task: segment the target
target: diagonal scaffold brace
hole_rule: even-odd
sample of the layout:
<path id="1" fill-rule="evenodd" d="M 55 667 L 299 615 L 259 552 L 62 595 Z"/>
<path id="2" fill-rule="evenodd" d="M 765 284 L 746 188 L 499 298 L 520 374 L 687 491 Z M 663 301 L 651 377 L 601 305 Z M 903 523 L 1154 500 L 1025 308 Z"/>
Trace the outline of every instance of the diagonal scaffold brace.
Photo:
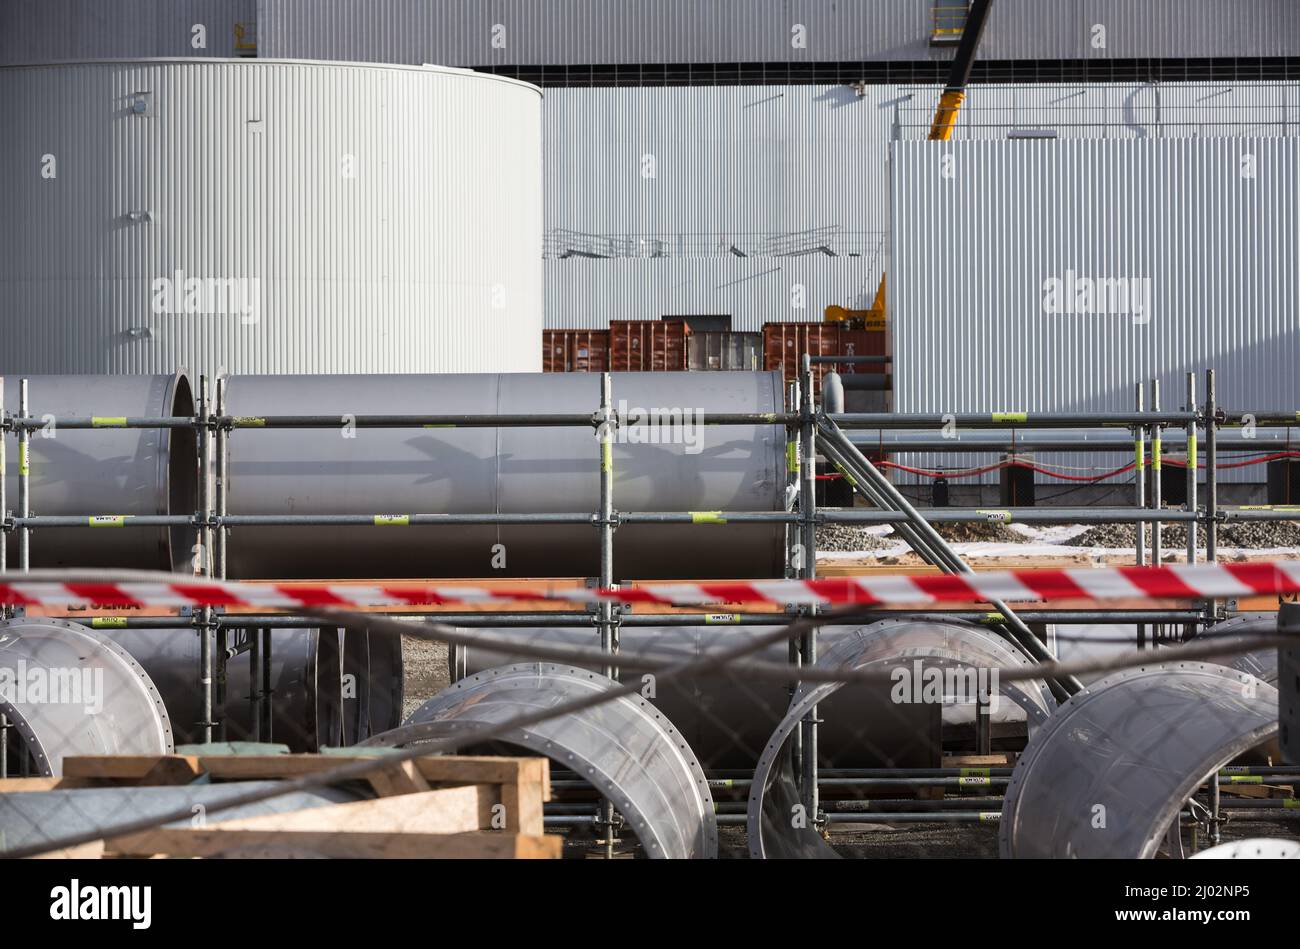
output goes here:
<path id="1" fill-rule="evenodd" d="M 815 425 L 820 436 L 818 447 L 820 452 L 839 469 L 856 491 L 877 508 L 904 514 L 909 520 L 894 525 L 894 529 L 926 562 L 950 574 L 968 574 L 973 572 L 970 567 L 882 473 L 852 443 L 831 417 L 819 411 Z M 1056 662 L 1056 656 L 1002 600 L 988 601 L 1006 621 L 1000 627 L 1005 635 L 1037 662 Z M 1073 675 L 1048 680 L 1048 685 L 1058 700 L 1063 700 L 1082 689 L 1082 685 Z"/>

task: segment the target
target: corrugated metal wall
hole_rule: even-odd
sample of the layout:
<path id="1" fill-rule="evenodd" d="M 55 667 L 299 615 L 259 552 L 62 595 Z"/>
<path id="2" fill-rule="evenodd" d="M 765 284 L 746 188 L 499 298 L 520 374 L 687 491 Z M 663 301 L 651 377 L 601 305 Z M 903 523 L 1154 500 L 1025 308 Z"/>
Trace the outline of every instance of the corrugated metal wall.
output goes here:
<path id="1" fill-rule="evenodd" d="M 168 57 L 232 57 L 236 55 L 236 24 L 253 25 L 257 18 L 257 0 L 5 0 L 0 6 L 0 65 L 27 64 L 82 59 Z"/>
<path id="2" fill-rule="evenodd" d="M 731 314 L 736 330 L 753 331 L 771 319 L 819 319 L 825 305 L 869 306 L 887 257 L 888 202 L 887 159 L 890 140 L 924 138 L 938 93 L 934 87 L 869 86 L 861 98 L 844 86 L 548 89 L 544 108 L 547 326 L 596 329 L 609 318 L 654 319 L 666 314 Z M 1241 134 L 1300 135 L 1300 84 L 972 87 L 957 137 L 1004 140 L 1012 129 L 1053 128 L 1062 136 L 1136 140 Z M 612 256 L 614 260 L 588 259 L 584 254 Z"/>
<path id="3" fill-rule="evenodd" d="M 541 323 L 541 112 L 539 91 L 525 84 L 460 71 L 362 65 L 176 61 L 14 68 L 0 70 L 0 221 L 0 373 L 213 371 L 308 372 L 539 371 Z M 217 282 L 240 298 L 205 295 Z"/>
<path id="4" fill-rule="evenodd" d="M 563 65 L 631 63 L 914 61 L 951 58 L 951 51 L 930 46 L 934 7 L 951 5 L 953 0 L 635 0 L 437 0 L 258 0 L 258 17 L 264 56 L 461 65 Z M 1300 4 L 1280 0 L 998 0 L 987 26 L 981 58 L 989 60 L 1161 57 L 1268 57 L 1300 54 Z M 1105 26 L 1104 46 L 1098 46 L 1094 25 Z"/>
<path id="5" fill-rule="evenodd" d="M 1189 140 L 923 143 L 897 142 L 892 151 L 892 262 L 889 301 L 894 341 L 896 408 L 905 412 L 1130 410 L 1138 381 L 1160 378 L 1165 409 L 1185 405 L 1185 372 L 1216 369 L 1220 404 L 1235 411 L 1300 405 L 1296 368 L 1300 363 L 1300 139 L 1272 137 Z M 1124 313 L 1051 313 L 1050 278 L 1064 280 L 1082 278 L 1149 278 L 1149 319 Z M 1058 457 L 1057 464 L 1100 465 L 1096 456 Z M 1262 467 L 1234 473 L 1234 480 L 1262 481 Z"/>

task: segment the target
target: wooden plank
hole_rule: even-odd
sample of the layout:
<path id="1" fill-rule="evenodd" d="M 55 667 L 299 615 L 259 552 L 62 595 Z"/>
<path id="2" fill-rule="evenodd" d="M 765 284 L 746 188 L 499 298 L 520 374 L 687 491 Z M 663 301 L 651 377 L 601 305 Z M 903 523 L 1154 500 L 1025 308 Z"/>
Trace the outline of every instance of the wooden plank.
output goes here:
<path id="1" fill-rule="evenodd" d="M 530 835 L 540 835 L 544 834 L 543 806 L 544 792 L 540 781 L 521 781 L 516 783 L 502 785 L 500 791 L 500 800 L 505 810 L 505 825 L 503 829 L 509 832 Z"/>
<path id="2" fill-rule="evenodd" d="M 335 768 L 359 759 L 343 756 L 304 754 L 286 755 L 207 756 L 198 759 L 200 767 L 214 779 L 225 780 L 261 780 L 297 777 Z"/>
<path id="3" fill-rule="evenodd" d="M 540 786 L 543 801 L 550 798 L 549 762 L 542 757 L 450 756 L 431 756 L 397 762 L 378 770 L 382 756 L 297 754 L 293 755 L 168 756 L 77 756 L 64 759 L 65 780 L 82 781 L 126 781 L 147 784 L 187 783 L 205 772 L 215 780 L 258 780 L 292 778 L 331 769 L 357 761 L 377 761 L 377 770 L 367 777 L 380 795 L 416 793 L 438 786 L 486 784 L 507 785 L 526 783 Z"/>
<path id="4" fill-rule="evenodd" d="M 106 854 L 114 856 L 149 856 L 160 854 L 175 857 L 281 857 L 294 854 L 341 858 L 532 859 L 559 859 L 563 838 L 554 835 L 540 836 L 482 832 L 452 834 L 316 831 L 276 831 L 244 829 L 225 830 L 209 827 L 158 829 L 109 841 Z"/>
<path id="5" fill-rule="evenodd" d="M 105 857 L 105 841 L 94 841 L 87 843 L 34 855 L 32 859 L 99 859 Z"/>
<path id="6" fill-rule="evenodd" d="M 0 780 L 0 794 L 46 791 L 74 787 L 86 787 L 89 782 L 81 779 L 71 779 L 64 777 L 24 777 L 22 778 L 11 778 Z"/>
<path id="7" fill-rule="evenodd" d="M 524 762 L 546 760 L 542 759 L 472 756 L 430 756 L 417 759 L 420 773 L 431 783 L 463 782 L 476 783 L 511 783 L 519 780 Z"/>
<path id="8" fill-rule="evenodd" d="M 270 814 L 207 823 L 209 829 L 230 829 L 454 834 L 489 829 L 492 807 L 498 800 L 496 789 L 488 785 L 471 785 L 337 804 L 330 804 L 278 814 Z"/>
<path id="9" fill-rule="evenodd" d="M 420 772 L 415 761 L 405 760 L 379 771 L 372 772 L 367 775 L 367 779 L 377 794 L 383 797 L 416 793 L 430 791 L 430 785 Z"/>
<path id="10" fill-rule="evenodd" d="M 124 756 L 68 756 L 63 761 L 64 777 L 103 780 L 133 781 L 152 784 L 171 784 L 188 783 L 201 773 L 198 758 L 191 756 L 169 755 L 154 755 Z"/>
<path id="11" fill-rule="evenodd" d="M 228 780 L 250 780 L 294 777 L 329 769 L 360 760 L 374 761 L 382 759 L 378 756 L 364 756 L 297 754 L 258 756 L 216 756 L 199 758 L 199 765 L 215 779 Z M 415 759 L 417 773 L 429 784 L 500 784 L 519 780 L 522 768 L 537 769 L 547 764 L 544 758 L 525 758 L 461 756 L 429 756 Z M 530 779 L 537 771 L 525 771 Z"/>

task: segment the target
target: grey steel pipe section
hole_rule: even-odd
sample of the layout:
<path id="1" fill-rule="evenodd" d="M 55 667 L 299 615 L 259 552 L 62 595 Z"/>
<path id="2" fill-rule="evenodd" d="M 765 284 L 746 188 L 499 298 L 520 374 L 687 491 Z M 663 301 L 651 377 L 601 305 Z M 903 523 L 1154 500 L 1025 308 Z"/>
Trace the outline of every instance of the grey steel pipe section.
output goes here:
<path id="1" fill-rule="evenodd" d="M 750 681 L 741 676 L 712 675 L 699 678 L 677 678 L 657 686 L 645 697 L 654 709 L 676 727 L 704 769 L 730 768 L 752 770 L 771 731 L 781 719 L 790 701 L 790 690 L 785 683 L 769 680 Z M 777 625 L 732 628 L 700 626 L 655 626 L 625 627 L 621 632 L 624 649 L 670 661 L 713 655 L 752 639 L 773 633 Z M 594 646 L 599 643 L 599 631 L 590 627 L 548 628 L 483 630 L 495 639 L 518 643 L 518 652 L 509 656 L 472 646 L 450 645 L 448 664 L 463 677 L 481 675 L 502 664 L 516 665 L 530 661 L 529 647 L 535 645 Z M 842 701 L 829 716 L 824 750 L 837 764 L 869 764 L 875 759 L 860 760 L 853 755 L 855 723 L 879 708 L 862 702 Z M 755 657 L 776 663 L 787 659 L 787 644 L 779 643 L 758 652 Z M 627 669 L 619 676 L 622 682 L 641 679 L 641 672 Z M 829 642 L 841 633 L 836 627 L 825 632 Z M 797 669 L 791 669 L 790 688 L 797 677 Z M 780 617 L 769 617 L 769 625 Z M 857 698 L 850 692 L 845 699 Z"/>
<path id="2" fill-rule="evenodd" d="M 13 726 L 20 743 L 11 743 L 10 754 L 24 749 L 39 775 L 61 775 L 64 758 L 70 755 L 109 754 L 169 754 L 174 749 L 172 727 L 161 694 L 143 668 L 125 650 L 99 632 L 59 619 L 19 618 L 0 622 L 0 710 Z"/>
<path id="3" fill-rule="evenodd" d="M 838 372 L 832 371 L 824 375 L 821 382 L 821 399 L 822 409 L 829 414 L 838 414 L 844 411 L 845 390 L 844 379 Z"/>
<path id="4" fill-rule="evenodd" d="M 338 429 L 346 425 L 349 429 L 492 428 L 528 427 L 533 428 L 588 428 L 591 424 L 592 412 L 579 410 L 561 414 L 530 411 L 507 412 L 489 411 L 470 414 L 368 414 L 348 415 L 345 421 L 335 414 L 238 416 L 229 415 L 214 419 L 215 423 L 233 429 Z M 793 425 L 798 423 L 797 414 L 781 411 L 723 411 L 710 414 L 699 420 L 698 424 L 720 426 Z M 309 379 L 342 378 L 366 378 L 366 376 L 322 376 L 300 375 L 292 378 Z M 445 375 L 466 378 L 472 374 L 440 374 L 410 378 L 440 378 Z M 510 377 L 519 378 L 552 374 L 510 373 Z M 663 375 L 667 373 L 636 372 L 613 375 Z M 393 373 L 386 378 L 399 379 L 404 378 Z M 278 378 L 246 376 L 238 378 Z M 679 371 L 670 374 L 681 376 Z"/>
<path id="5" fill-rule="evenodd" d="M 790 704 L 784 684 L 769 680 L 749 680 L 740 672 L 734 676 L 717 675 L 673 681 L 656 688 L 648 700 L 666 718 L 674 723 L 706 769 L 752 769 Z M 894 728 L 894 705 L 880 700 L 879 690 L 853 686 L 828 697 L 819 714 L 819 762 L 839 768 L 865 767 L 879 763 L 882 754 L 895 761 L 925 764 L 933 747 L 932 736 L 911 717 L 902 717 Z M 668 661 L 718 654 L 750 638 L 768 635 L 778 627 L 664 627 L 628 627 L 622 631 L 624 645 L 630 652 Z M 518 652 L 504 658 L 500 652 L 452 644 L 449 653 L 449 668 L 461 670 L 460 675 L 481 675 L 498 665 L 527 661 L 530 646 L 596 646 L 599 633 L 589 627 L 488 630 L 493 641 L 518 642 Z M 861 629 L 876 628 L 872 626 L 824 626 L 820 641 L 832 651 L 842 639 L 855 637 Z M 965 625 L 939 617 L 907 617 L 883 622 L 926 622 L 936 626 Z M 762 650 L 757 657 L 772 663 L 784 659 L 784 643 Z M 863 722 L 878 720 L 866 742 Z M 972 638 L 999 640 L 994 633 L 985 632 Z M 624 682 L 641 676 L 633 671 L 621 676 Z M 798 677 L 797 669 L 791 670 L 791 681 Z"/>
<path id="6" fill-rule="evenodd" d="M 269 788 L 275 782 L 231 782 L 168 786 L 114 787 L 67 789 L 0 794 L 0 858 L 8 850 L 46 843 L 120 824 L 125 820 L 143 819 L 153 815 L 162 816 L 186 806 L 197 816 L 215 804 L 249 791 Z M 222 821 L 276 814 L 364 799 L 370 796 L 354 787 L 344 788 L 329 787 L 289 793 L 223 811 L 218 819 Z M 189 822 L 164 825 L 165 827 L 190 826 Z"/>
<path id="7" fill-rule="evenodd" d="M 1190 859 L 1230 859 L 1234 860 L 1251 859 L 1300 859 L 1300 842 L 1275 838 L 1249 838 L 1218 845 L 1194 854 Z"/>
<path id="8" fill-rule="evenodd" d="M 1278 649 L 1265 649 L 1244 653 L 1223 664 L 1235 670 L 1248 674 L 1273 687 L 1278 687 L 1279 672 Z M 1277 615 L 1245 615 L 1234 617 L 1210 627 L 1201 635 L 1207 637 L 1264 635 L 1276 633 L 1278 629 Z"/>
<path id="9" fill-rule="evenodd" d="M 812 687 L 801 685 L 783 720 L 772 734 L 755 771 L 747 809 L 747 822 L 750 856 L 756 858 L 832 858 L 837 856 L 809 820 L 799 820 L 795 805 L 800 801 L 786 750 L 790 736 L 810 707 L 845 689 L 873 689 L 882 708 L 896 717 L 895 729 L 908 720 L 941 741 L 944 712 L 955 711 L 955 707 L 926 701 L 924 696 L 900 694 L 909 701 L 895 701 L 894 688 L 819 683 Z M 999 637 L 975 627 L 919 620 L 888 620 L 855 630 L 826 650 L 818 664 L 827 668 L 901 668 L 900 680 L 909 678 L 916 663 L 935 669 L 964 668 L 982 670 L 1029 666 L 1028 660 Z M 1031 734 L 1047 720 L 1054 703 L 1045 685 L 1028 682 L 998 686 L 988 682 L 1023 711 Z M 885 711 L 857 721 L 863 732 L 880 732 Z"/>
<path id="10" fill-rule="evenodd" d="M 36 515 L 75 517 L 78 528 L 41 527 L 33 540 L 31 567 L 128 567 L 189 570 L 196 533 L 190 520 L 196 510 L 198 468 L 191 389 L 185 376 L 123 376 L 30 376 L 30 410 L 39 414 L 20 430 L 19 464 L 5 467 L 9 497 L 22 486 L 21 469 L 29 470 L 30 507 Z M 141 520 L 137 526 L 117 527 L 115 521 L 87 530 L 88 515 L 176 517 L 164 524 Z M 183 425 L 166 428 L 124 428 L 127 417 L 182 416 Z M 5 389 L 6 409 L 12 417 L 20 403 L 19 387 L 11 376 Z M 9 537 L 11 561 L 18 557 L 19 538 Z M 86 427 L 70 426 L 66 420 L 86 416 Z M 25 509 L 20 500 L 17 511 L 20 519 Z"/>
<path id="11" fill-rule="evenodd" d="M 402 660 L 400 643 L 394 636 L 324 627 L 317 618 L 315 628 L 271 629 L 272 648 L 268 657 L 258 629 L 249 629 L 243 634 L 249 641 L 250 661 L 227 665 L 227 733 L 233 741 L 271 741 L 288 745 L 292 752 L 315 752 L 324 747 L 349 746 L 400 724 L 402 700 Z M 154 682 L 168 710 L 179 744 L 203 741 L 203 692 L 196 687 L 195 674 L 201 655 L 201 631 L 193 628 L 114 630 L 113 640 L 137 660 Z M 270 683 L 261 683 L 264 662 L 270 670 Z"/>
<path id="12" fill-rule="evenodd" d="M 1156 855 L 1188 797 L 1226 763 L 1277 734 L 1277 690 L 1241 672 L 1209 663 L 1179 662 L 1132 669 L 1104 678 L 1065 703 L 1030 739 L 1015 768 L 1005 796 L 1000 829 L 1002 857 L 1150 858 Z"/>
<path id="13" fill-rule="evenodd" d="M 713 858 L 717 852 L 717 825 L 709 785 L 686 740 L 645 699 L 622 696 L 598 706 L 515 729 L 502 736 L 500 743 L 522 747 L 575 771 L 618 810 L 651 858 Z M 548 663 L 524 663 L 497 667 L 453 684 L 417 709 L 405 724 L 423 726 L 423 738 L 448 738 L 586 695 L 615 687 L 612 681 L 592 671 Z M 403 744 L 403 729 L 371 739 L 369 745 Z"/>
<path id="14" fill-rule="evenodd" d="M 231 376 L 226 397 L 233 417 L 305 407 L 338 420 L 332 429 L 262 431 L 237 427 L 230 441 L 230 515 L 373 514 L 379 505 L 396 515 L 437 512 L 537 515 L 583 511 L 589 520 L 574 525 L 498 525 L 441 530 L 393 518 L 381 528 L 241 527 L 232 534 L 227 561 L 233 577 L 450 576 L 597 576 L 600 556 L 591 535 L 599 500 L 599 473 L 591 447 L 591 425 L 598 401 L 585 374 L 546 373 L 497 375 Z M 619 511 L 783 511 L 786 429 L 777 420 L 784 404 L 779 373 L 613 373 L 613 404 L 626 419 L 612 448 Z M 706 522 L 685 527 L 636 523 L 617 530 L 613 551 L 621 579 L 781 576 L 783 532 L 780 524 L 739 524 L 718 530 Z M 353 427 L 355 419 L 396 404 L 517 417 L 560 411 L 582 419 L 582 427 L 375 428 Z M 729 414 L 774 419 L 773 424 L 709 424 Z M 492 559 L 503 548 L 506 564 Z M 664 424 L 652 425 L 655 410 Z"/>

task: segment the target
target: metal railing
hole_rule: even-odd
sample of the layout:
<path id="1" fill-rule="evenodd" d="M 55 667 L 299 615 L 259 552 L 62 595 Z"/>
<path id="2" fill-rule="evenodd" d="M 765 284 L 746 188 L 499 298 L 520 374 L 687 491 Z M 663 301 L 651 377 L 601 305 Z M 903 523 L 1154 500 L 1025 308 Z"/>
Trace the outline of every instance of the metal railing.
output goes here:
<path id="1" fill-rule="evenodd" d="M 996 101 L 1005 91 L 994 89 L 983 94 L 977 86 L 961 109 L 953 134 L 954 139 L 1004 138 L 1017 132 L 1059 133 L 1059 137 L 1126 138 L 1137 136 L 1202 137 L 1229 135 L 1260 135 L 1280 137 L 1300 135 L 1300 98 L 1294 83 L 1251 88 L 1252 101 L 1217 104 L 1208 100 L 1234 91 L 1232 87 L 1181 85 L 1175 88 L 1179 93 L 1204 94 L 1198 102 L 1169 102 L 1157 83 L 1131 87 L 1124 101 L 1108 101 L 1098 104 L 1071 104 L 1082 84 L 1048 87 L 1061 93 L 1060 101 Z M 939 91 L 937 87 L 918 87 L 894 106 L 894 138 L 899 139 L 922 139 L 928 136 Z M 1276 93 L 1275 101 L 1265 101 L 1265 92 Z"/>
<path id="2" fill-rule="evenodd" d="M 564 228 L 555 228 L 545 233 L 543 240 L 543 259 L 631 259 L 729 257 L 787 257 L 820 255 L 832 257 L 867 257 L 878 262 L 883 252 L 887 235 L 879 231 L 852 231 L 831 225 L 801 231 L 783 232 L 669 232 L 634 234 L 599 234 Z"/>
<path id="3" fill-rule="evenodd" d="M 1140 385 L 1136 410 L 1128 413 L 997 412 L 956 414 L 826 414 L 814 403 L 812 359 L 805 357 L 798 382 L 791 387 L 788 412 L 704 415 L 704 425 L 782 425 L 788 433 L 787 496 L 799 498 L 781 511 L 724 511 L 708 523 L 786 525 L 786 576 L 816 577 L 817 527 L 830 524 L 894 523 L 921 556 L 951 573 L 970 570 L 933 529 L 932 523 L 1034 522 L 1133 523 L 1151 526 L 1150 550 L 1141 531 L 1135 550 L 1136 563 L 1163 561 L 1161 523 L 1187 524 L 1186 560 L 1197 561 L 1197 528 L 1205 530 L 1207 560 L 1217 559 L 1217 526 L 1229 520 L 1300 520 L 1300 508 L 1224 510 L 1218 506 L 1215 469 L 1219 428 L 1250 416 L 1258 424 L 1295 421 L 1295 411 L 1222 412 L 1217 406 L 1213 371 L 1207 371 L 1205 403 L 1197 407 L 1194 374 L 1187 374 L 1187 410 L 1160 411 L 1158 390 L 1153 388 L 1150 411 L 1143 408 Z M 200 378 L 194 416 L 113 418 L 112 429 L 192 429 L 198 440 L 200 474 L 197 511 L 191 514 L 125 516 L 107 512 L 52 516 L 31 514 L 30 434 L 51 424 L 30 406 L 26 379 L 21 380 L 18 416 L 0 410 L 0 471 L 11 433 L 19 440 L 17 511 L 9 512 L 5 478 L 0 478 L 0 507 L 4 537 L 16 535 L 20 571 L 31 569 L 31 534 L 47 528 L 192 526 L 201 537 L 198 573 L 225 579 L 229 528 L 243 526 L 385 526 L 394 514 L 343 514 L 242 515 L 228 513 L 230 444 L 235 433 L 247 430 L 334 428 L 345 422 L 358 428 L 489 427 L 580 427 L 594 430 L 592 457 L 601 474 L 598 511 L 534 514 L 410 512 L 399 515 L 409 525 L 492 524 L 591 524 L 600 550 L 598 584 L 614 587 L 614 533 L 623 524 L 699 524 L 698 512 L 623 512 L 616 507 L 612 438 L 620 421 L 612 400 L 611 375 L 602 373 L 592 414 L 408 414 L 351 416 L 313 415 L 238 417 L 225 414 L 225 386 Z M 1182 428 L 1188 453 L 1187 500 L 1180 511 L 1161 507 L 1157 477 L 1149 504 L 1139 481 L 1132 508 L 967 510 L 916 511 L 855 447 L 845 432 L 870 429 L 936 430 L 955 424 L 965 428 L 1130 429 L 1142 473 L 1149 439 L 1154 467 L 1160 468 L 1162 432 Z M 233 615 L 205 606 L 179 618 L 82 615 L 71 618 L 93 628 L 172 628 L 180 622 L 199 631 L 203 741 L 224 736 L 226 663 L 247 652 L 252 683 L 269 682 L 271 660 L 270 626 L 316 626 L 320 620 L 276 614 Z M 1205 602 L 1188 609 L 1015 611 L 998 601 L 993 612 L 951 614 L 993 625 L 1036 660 L 1053 655 L 1029 629 L 1027 623 L 1137 623 L 1137 645 L 1145 648 L 1147 625 L 1153 627 L 1152 644 L 1193 637 L 1199 629 L 1227 617 L 1221 603 Z M 504 626 L 591 625 L 598 631 L 610 678 L 616 677 L 621 625 L 694 625 L 716 620 L 716 614 L 637 615 L 606 599 L 586 612 L 411 614 L 410 619 Z M 818 509 L 814 480 L 819 455 L 839 466 L 875 505 L 875 510 Z M 819 810 L 816 709 L 806 717 L 797 751 L 806 803 L 820 822 L 834 819 Z M 816 628 L 792 641 L 789 658 L 793 668 L 817 662 Z M 727 616 L 730 625 L 774 624 L 780 613 L 742 613 Z M 102 417 L 54 418 L 62 430 L 104 428 Z M 267 722 L 266 692 L 256 686 L 249 691 L 254 723 Z M 610 846 L 617 821 L 606 803 L 595 819 Z M 1206 481 L 1204 503 L 1197 498 L 1198 444 L 1204 446 Z M 813 614 L 814 607 L 787 605 L 786 614 Z M 7 570 L 6 544 L 0 544 L 0 572 Z M 959 444 L 931 450 L 962 452 L 971 450 Z M 231 644 L 227 631 L 249 631 Z M 1062 682 L 1063 695 L 1075 690 L 1078 683 Z"/>

